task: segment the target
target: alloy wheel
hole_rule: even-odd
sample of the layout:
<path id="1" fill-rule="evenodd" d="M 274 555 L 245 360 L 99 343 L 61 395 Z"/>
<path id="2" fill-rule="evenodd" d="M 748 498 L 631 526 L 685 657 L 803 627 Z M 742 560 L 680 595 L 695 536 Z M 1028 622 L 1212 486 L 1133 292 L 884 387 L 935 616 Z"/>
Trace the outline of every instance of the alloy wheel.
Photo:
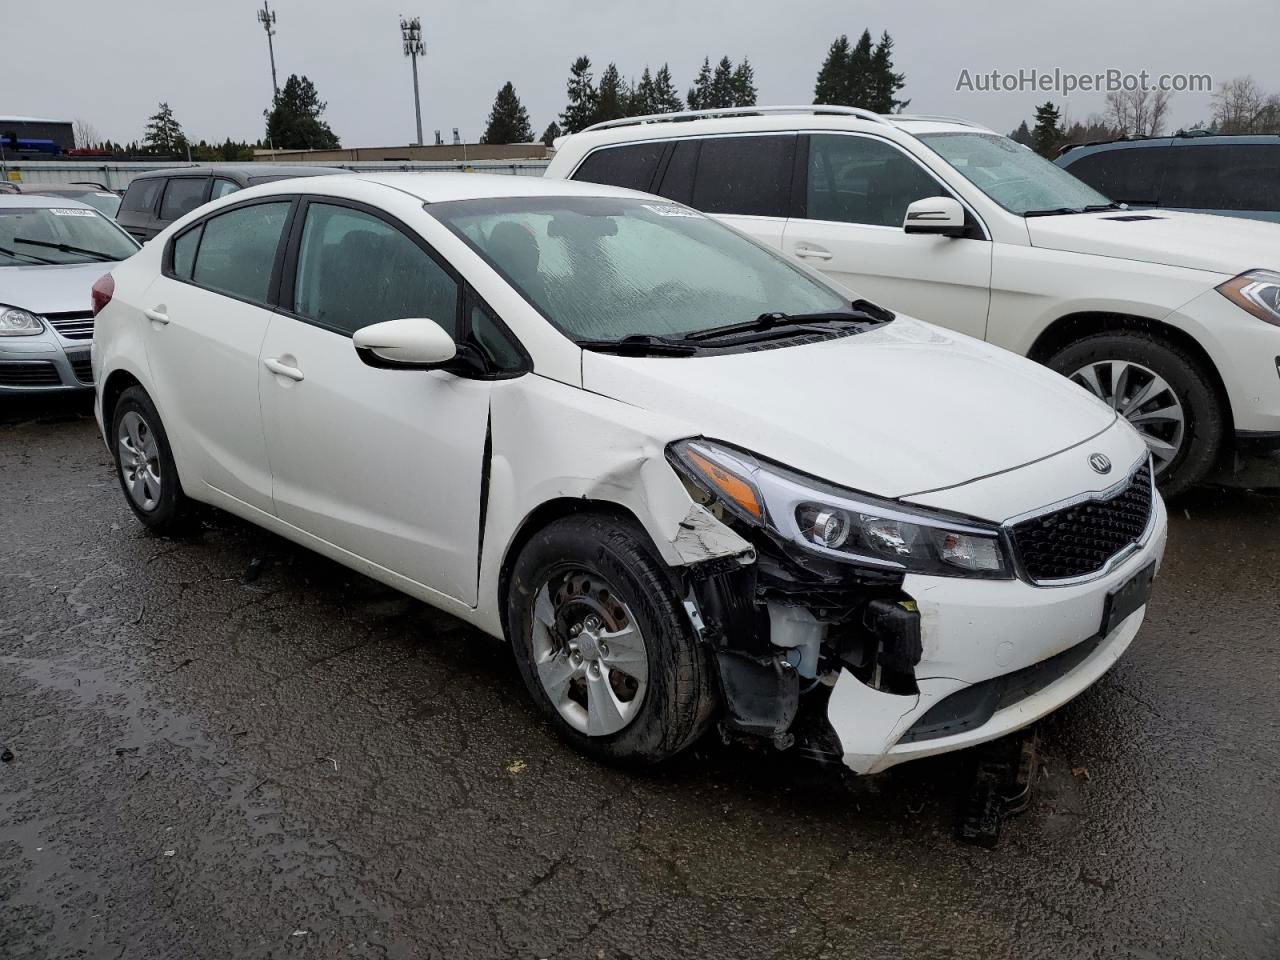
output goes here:
<path id="1" fill-rule="evenodd" d="M 159 503 L 162 490 L 161 466 L 158 445 L 153 431 L 145 419 L 137 412 L 130 410 L 121 418 L 118 436 L 120 470 L 130 497 L 141 510 L 149 512 L 155 510 Z"/>
<path id="2" fill-rule="evenodd" d="M 601 576 L 582 567 L 572 567 L 551 576 L 534 595 L 532 659 L 544 691 L 561 716 L 577 731 L 592 737 L 613 735 L 623 729 L 637 716 L 648 685 L 648 660 L 646 642 L 630 608 Z"/>
<path id="3" fill-rule="evenodd" d="M 1106 360 L 1088 364 L 1070 375 L 1070 379 L 1088 390 L 1129 421 L 1143 437 L 1152 455 L 1157 475 L 1162 474 L 1177 457 L 1183 446 L 1186 422 L 1183 406 L 1176 393 L 1166 380 L 1147 367 L 1130 361 Z"/>

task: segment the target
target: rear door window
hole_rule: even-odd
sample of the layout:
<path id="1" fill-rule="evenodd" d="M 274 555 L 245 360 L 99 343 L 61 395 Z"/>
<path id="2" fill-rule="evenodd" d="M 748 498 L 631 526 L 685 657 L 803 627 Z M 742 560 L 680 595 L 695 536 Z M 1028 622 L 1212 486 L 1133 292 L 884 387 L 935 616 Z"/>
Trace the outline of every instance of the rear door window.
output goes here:
<path id="1" fill-rule="evenodd" d="M 1120 203 L 1152 204 L 1157 202 L 1162 160 L 1169 151 L 1156 147 L 1119 147 L 1100 151 L 1082 157 L 1066 167 L 1069 172 L 1111 200 Z"/>
<path id="2" fill-rule="evenodd" d="M 160 207 L 159 219 L 167 223 L 176 220 L 200 206 L 203 199 L 205 188 L 208 182 L 207 177 L 176 177 L 169 180 Z"/>
<path id="3" fill-rule="evenodd" d="M 793 134 L 768 136 L 742 136 L 701 139 L 690 205 L 706 213 L 777 217 L 788 216 L 797 136 Z"/>
<path id="4" fill-rule="evenodd" d="M 165 177 L 150 177 L 132 181 L 129 185 L 121 204 L 121 210 L 128 212 L 150 213 L 154 210 L 158 196 L 165 182 Z"/>
<path id="5" fill-rule="evenodd" d="M 1261 144 L 1176 145 L 1167 149 L 1167 170 L 1158 201 L 1164 206 L 1211 210 L 1280 211 L 1280 146 Z"/>
<path id="6" fill-rule="evenodd" d="M 660 160 L 667 146 L 667 142 L 647 142 L 614 147 L 601 148 L 591 153 L 576 170 L 572 179 L 645 191 L 649 192 Z"/>
<path id="7" fill-rule="evenodd" d="M 272 271 L 283 228 L 292 202 L 287 200 L 254 204 L 242 207 L 211 217 L 204 222 L 191 276 L 192 282 L 204 287 L 264 306 L 268 305 Z M 175 248 L 175 270 L 178 252 Z"/>

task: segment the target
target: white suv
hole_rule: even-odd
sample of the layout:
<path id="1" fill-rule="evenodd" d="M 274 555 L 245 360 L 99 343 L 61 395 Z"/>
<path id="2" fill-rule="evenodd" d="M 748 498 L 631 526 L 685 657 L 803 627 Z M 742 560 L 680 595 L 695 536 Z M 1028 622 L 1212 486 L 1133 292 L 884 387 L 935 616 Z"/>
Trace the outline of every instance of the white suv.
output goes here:
<path id="1" fill-rule="evenodd" d="M 1213 474 L 1273 483 L 1271 463 L 1237 454 L 1275 454 L 1280 439 L 1280 225 L 1162 210 L 1132 211 L 1116 205 L 1069 174 L 1004 136 L 965 121 L 923 116 L 877 114 L 855 108 L 817 106 L 750 108 L 633 118 L 600 124 L 562 140 L 546 175 L 637 188 L 687 203 L 822 270 L 858 293 L 889 307 L 1029 356 L 1072 378 L 1126 416 L 1147 440 L 1165 493 L 1176 493 Z"/>

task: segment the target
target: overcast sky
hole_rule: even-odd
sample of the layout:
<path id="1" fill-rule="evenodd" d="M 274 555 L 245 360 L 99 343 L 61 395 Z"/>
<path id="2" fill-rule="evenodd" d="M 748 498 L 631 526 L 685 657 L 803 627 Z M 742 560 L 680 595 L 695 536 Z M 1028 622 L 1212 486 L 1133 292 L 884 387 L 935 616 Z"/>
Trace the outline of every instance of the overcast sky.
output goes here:
<path id="1" fill-rule="evenodd" d="M 1249 72 L 1267 92 L 1280 92 L 1280 64 L 1271 27 L 1275 0 L 1165 0 L 1159 3 L 1083 0 L 1050 5 L 1016 0 L 957 3 L 946 0 L 907 0 L 871 5 L 813 0 L 630 0 L 437 1 L 405 0 L 280 0 L 275 45 L 280 83 L 292 72 L 309 75 L 329 107 L 325 117 L 346 147 L 412 143 L 414 130 L 410 66 L 400 50 L 398 14 L 421 15 L 428 52 L 420 64 L 424 135 L 441 128 L 447 142 L 455 125 L 468 142 L 478 139 L 498 87 L 512 80 L 539 134 L 564 106 L 565 82 L 572 58 L 586 53 L 598 69 L 614 60 L 625 78 L 668 61 L 683 96 L 704 56 L 749 57 L 755 69 L 760 103 L 810 103 L 818 67 L 835 35 L 890 31 L 911 111 L 960 115 L 1008 132 L 1046 98 L 1064 102 L 1073 120 L 1103 109 L 1102 94 L 986 93 L 956 91 L 959 73 L 1030 68 L 1090 73 L 1111 68 L 1129 71 L 1209 73 L 1217 84 Z M 166 99 L 191 140 L 256 139 L 263 134 L 263 113 L 271 94 L 266 38 L 255 18 L 254 0 L 46 0 L 24 3 L 2 15 L 5 83 L 0 88 L 0 114 L 87 120 L 102 137 L 124 142 L 141 138 L 146 118 Z M 1210 118 L 1209 94 L 1176 94 L 1171 105 L 1173 127 Z"/>

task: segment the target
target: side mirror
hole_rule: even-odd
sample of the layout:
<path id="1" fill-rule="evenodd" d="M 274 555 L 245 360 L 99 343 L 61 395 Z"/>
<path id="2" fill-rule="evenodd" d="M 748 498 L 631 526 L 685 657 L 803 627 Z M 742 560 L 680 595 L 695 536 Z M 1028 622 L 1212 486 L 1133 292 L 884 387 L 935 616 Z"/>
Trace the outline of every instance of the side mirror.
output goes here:
<path id="1" fill-rule="evenodd" d="M 452 338 L 434 321 L 424 318 L 404 318 L 374 324 L 358 329 L 353 336 L 354 346 L 362 361 L 373 367 L 396 369 L 428 369 L 437 367 L 453 359 L 458 351 Z"/>
<path id="2" fill-rule="evenodd" d="M 915 201 L 908 206 L 905 215 L 903 229 L 907 234 L 928 234 L 955 237 L 965 236 L 968 232 L 963 207 L 956 199 L 948 197 L 932 197 Z"/>

